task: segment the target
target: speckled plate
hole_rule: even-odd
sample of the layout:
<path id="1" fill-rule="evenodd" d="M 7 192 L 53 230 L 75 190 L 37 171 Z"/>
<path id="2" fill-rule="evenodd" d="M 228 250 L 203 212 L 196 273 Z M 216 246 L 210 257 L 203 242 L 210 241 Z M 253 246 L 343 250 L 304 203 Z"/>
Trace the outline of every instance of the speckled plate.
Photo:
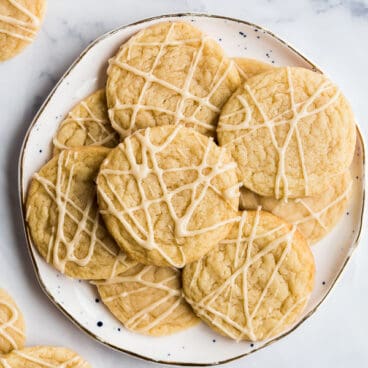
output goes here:
<path id="1" fill-rule="evenodd" d="M 191 22 L 219 41 L 229 56 L 238 56 L 255 58 L 278 65 L 292 65 L 318 70 L 314 64 L 286 43 L 270 32 L 248 22 L 217 16 L 186 14 L 162 16 L 141 21 L 118 29 L 106 34 L 91 44 L 72 65 L 58 83 L 37 114 L 25 137 L 20 159 L 20 191 L 21 203 L 24 204 L 27 188 L 33 173 L 39 169 L 51 156 L 51 139 L 63 117 L 77 101 L 99 87 L 104 85 L 107 60 L 115 53 L 119 46 L 140 29 L 163 20 L 178 20 Z M 263 342 L 252 344 L 245 342 L 236 343 L 213 332 L 203 324 L 172 336 L 156 338 L 144 336 L 127 331 L 97 300 L 96 290 L 86 282 L 66 278 L 47 265 L 37 252 L 26 229 L 27 241 L 31 257 L 41 286 L 46 294 L 60 310 L 87 334 L 110 347 L 134 356 L 161 363 L 183 365 L 211 365 L 227 362 L 244 356 L 261 349 L 282 336 Z M 289 333 L 312 315 L 331 290 L 348 261 L 358 241 L 362 225 L 362 218 L 364 206 L 364 146 L 359 133 L 352 171 L 354 179 L 353 195 L 346 213 L 332 233 L 313 247 L 317 266 L 316 285 L 307 307 L 296 325 L 286 332 L 283 336 Z M 22 204 L 23 216 L 25 212 Z"/>

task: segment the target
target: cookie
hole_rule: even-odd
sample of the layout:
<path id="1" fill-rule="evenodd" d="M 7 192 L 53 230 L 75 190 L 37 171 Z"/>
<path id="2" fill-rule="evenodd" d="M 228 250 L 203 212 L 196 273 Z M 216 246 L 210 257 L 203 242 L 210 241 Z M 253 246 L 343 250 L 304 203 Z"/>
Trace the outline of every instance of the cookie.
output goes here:
<path id="1" fill-rule="evenodd" d="M 166 267 L 146 266 L 137 264 L 114 279 L 99 283 L 97 285 L 99 293 L 103 302 L 118 320 L 122 322 L 127 329 L 140 333 L 148 335 L 159 336 L 168 335 L 189 328 L 198 322 L 198 318 L 194 314 L 189 306 L 182 297 L 181 282 L 181 272 L 173 268 Z"/>
<path id="2" fill-rule="evenodd" d="M 96 199 L 96 189 L 94 181 L 100 165 L 110 150 L 103 147 L 83 147 L 63 151 L 53 158 L 34 175 L 29 190 L 26 204 L 28 229 L 35 245 L 43 257 L 59 271 L 71 277 L 82 279 L 102 279 L 111 277 L 125 270 L 128 262 L 125 255 L 120 252 L 119 248 L 107 231 L 99 214 Z"/>
<path id="3" fill-rule="evenodd" d="M 259 74 L 266 72 L 275 68 L 273 65 L 254 59 L 248 58 L 233 58 L 239 74 L 243 81 L 244 82 L 256 75 Z"/>
<path id="4" fill-rule="evenodd" d="M 100 211 L 110 232 L 118 243 L 129 255 L 140 263 L 161 266 L 171 266 L 180 267 L 201 257 L 227 235 L 237 214 L 239 194 L 235 164 L 226 150 L 217 146 L 212 140 L 190 128 L 186 128 L 181 125 L 168 125 L 140 130 L 128 137 L 111 152 L 101 166 L 97 179 L 98 199 Z"/>
<path id="5" fill-rule="evenodd" d="M 238 165 L 240 178 L 245 187 L 263 196 L 271 196 L 277 199 L 283 199 L 318 195 L 328 188 L 330 177 L 342 173 L 349 167 L 354 154 L 356 139 L 356 130 L 353 115 L 349 104 L 337 87 L 323 75 L 302 68 L 286 67 L 273 70 L 253 77 L 229 99 L 222 111 L 217 131 L 219 143 L 229 149 Z"/>
<path id="6" fill-rule="evenodd" d="M 137 129 L 162 125 L 182 123 L 187 126 L 192 127 L 207 135 L 214 136 L 219 113 L 223 105 L 240 84 L 240 78 L 233 61 L 225 57 L 222 48 L 213 40 L 206 36 L 198 29 L 189 24 L 181 22 L 166 22 L 153 25 L 140 31 L 126 43 L 122 45 L 115 57 L 110 60 L 107 83 L 107 101 L 109 109 L 109 114 L 112 125 L 120 134 L 123 138 L 129 135 Z"/>
<path id="7" fill-rule="evenodd" d="M 343 174 L 331 179 L 329 187 L 320 195 L 313 197 L 308 197 L 290 200 L 287 203 L 283 201 L 268 197 L 260 197 L 259 202 L 263 209 L 271 212 L 275 215 L 280 217 L 291 224 L 295 224 L 300 232 L 304 235 L 311 244 L 315 243 L 330 232 L 344 213 L 350 197 L 352 185 L 351 173 L 347 172 Z"/>
<path id="8" fill-rule="evenodd" d="M 119 138 L 117 133 L 111 126 L 108 116 L 105 91 L 104 89 L 100 89 L 89 96 L 77 104 L 69 113 L 66 118 L 60 125 L 53 139 L 54 151 L 54 155 L 65 149 L 81 146 L 103 146 L 111 148 L 116 146 L 119 142 Z"/>
<path id="9" fill-rule="evenodd" d="M 4 289 L 0 289 L 0 356 L 9 352 L 14 349 L 19 349 L 24 346 L 25 338 L 25 324 L 23 316 L 18 307 L 12 298 Z"/>
<path id="10" fill-rule="evenodd" d="M 46 0 L 2 0 L 0 3 L 0 61 L 6 60 L 18 54 L 29 44 L 33 41 L 41 25 L 46 8 Z"/>
<path id="11" fill-rule="evenodd" d="M 91 366 L 82 358 L 74 352 L 68 349 L 62 347 L 42 346 L 36 346 L 19 350 L 15 350 L 8 354 L 0 357 L 0 368 L 91 368 Z"/>
<path id="12" fill-rule="evenodd" d="M 186 299 L 200 318 L 216 331 L 235 340 L 246 340 L 255 341 L 268 339 L 283 332 L 299 319 L 313 289 L 315 268 L 313 256 L 304 237 L 292 226 L 270 213 L 259 211 L 241 212 L 241 217 L 228 236 L 220 245 L 203 258 L 186 266 L 183 272 L 183 291 Z"/>

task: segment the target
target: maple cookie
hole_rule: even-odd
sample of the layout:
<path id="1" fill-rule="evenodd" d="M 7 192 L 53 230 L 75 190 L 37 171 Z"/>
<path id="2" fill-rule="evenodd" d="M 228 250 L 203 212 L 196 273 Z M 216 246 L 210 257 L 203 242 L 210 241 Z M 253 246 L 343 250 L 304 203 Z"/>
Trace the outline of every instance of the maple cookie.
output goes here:
<path id="1" fill-rule="evenodd" d="M 241 179 L 247 188 L 263 196 L 272 196 L 277 199 L 310 196 L 322 193 L 328 186 L 330 177 L 342 173 L 349 167 L 355 150 L 356 132 L 353 115 L 349 104 L 337 87 L 323 75 L 302 68 L 286 67 L 273 70 L 253 77 L 229 99 L 222 111 L 217 131 L 220 144 L 227 147 L 238 164 Z"/>
<path id="2" fill-rule="evenodd" d="M 0 356 L 0 368 L 91 368 L 91 366 L 81 357 L 71 350 L 62 347 L 42 346 L 36 346 L 34 347 L 30 347 L 19 350 L 15 350 L 6 355 Z"/>
<path id="3" fill-rule="evenodd" d="M 352 185 L 351 173 L 347 172 L 331 179 L 328 188 L 322 194 L 312 197 L 308 197 L 290 200 L 287 203 L 283 201 L 268 197 L 259 197 L 259 204 L 266 210 L 282 218 L 289 223 L 297 225 L 298 230 L 304 235 L 311 244 L 315 243 L 326 235 L 331 231 L 343 214 L 346 208 L 350 196 Z"/>
<path id="4" fill-rule="evenodd" d="M 110 117 L 113 127 L 125 138 L 137 129 L 162 125 L 183 123 L 187 126 L 195 128 L 204 134 L 214 136 L 219 113 L 222 106 L 240 84 L 240 78 L 233 61 L 225 57 L 222 49 L 215 41 L 204 35 L 201 31 L 190 24 L 179 22 L 168 22 L 156 24 L 140 31 L 126 43 L 122 45 L 118 53 L 111 61 L 108 69 L 107 92 L 107 99 Z"/>
<path id="5" fill-rule="evenodd" d="M 82 279 L 102 279 L 111 277 L 125 270 L 127 263 L 126 257 L 119 252 L 119 248 L 107 231 L 99 214 L 96 199 L 96 190 L 94 181 L 101 163 L 110 150 L 103 147 L 82 147 L 63 151 L 53 158 L 34 175 L 29 189 L 26 206 L 28 227 L 34 243 L 43 257 L 59 271 L 69 276 Z"/>
<path id="6" fill-rule="evenodd" d="M 265 340 L 281 333 L 297 320 L 306 304 L 313 288 L 315 268 L 313 256 L 304 237 L 292 226 L 270 213 L 258 210 L 241 213 L 241 218 L 220 245 L 203 258 L 186 266 L 183 272 L 183 291 L 186 299 L 200 318 L 216 331 L 235 340 Z"/>
<path id="7" fill-rule="evenodd" d="M 117 242 L 131 257 L 144 264 L 181 267 L 201 257 L 227 235 L 237 214 L 239 194 L 235 164 L 226 150 L 217 146 L 211 139 L 188 127 L 167 125 L 137 131 L 112 151 L 101 166 L 97 181 L 99 206 L 107 227 Z"/>
<path id="8" fill-rule="evenodd" d="M 248 58 L 233 58 L 239 74 L 243 81 L 246 81 L 252 77 L 258 74 L 260 74 L 266 72 L 275 68 L 273 65 L 254 59 Z"/>
<path id="9" fill-rule="evenodd" d="M 137 264 L 114 279 L 103 282 L 97 284 L 98 290 L 102 300 L 116 318 L 120 320 L 127 329 L 137 332 L 149 335 L 158 336 L 168 335 L 181 330 L 189 328 L 198 322 L 198 318 L 194 314 L 190 307 L 185 301 L 182 296 L 181 283 L 181 272 L 173 268 L 152 266 L 145 266 L 141 264 Z"/>
<path id="10" fill-rule="evenodd" d="M 46 8 L 46 0 L 2 0 L 0 3 L 0 61 L 6 60 L 21 52 L 27 45 L 33 41 L 40 27 Z"/>
<path id="11" fill-rule="evenodd" d="M 25 324 L 23 316 L 15 302 L 9 294 L 5 290 L 0 288 L 0 356 L 9 352 L 14 349 L 19 349 L 24 346 L 25 338 Z"/>
<path id="12" fill-rule="evenodd" d="M 64 121 L 60 125 L 53 139 L 54 149 L 54 154 L 58 154 L 61 150 L 79 146 L 103 146 L 111 148 L 116 146 L 119 142 L 118 135 L 111 125 L 108 117 L 105 90 L 101 88 L 77 104 L 69 113 Z"/>

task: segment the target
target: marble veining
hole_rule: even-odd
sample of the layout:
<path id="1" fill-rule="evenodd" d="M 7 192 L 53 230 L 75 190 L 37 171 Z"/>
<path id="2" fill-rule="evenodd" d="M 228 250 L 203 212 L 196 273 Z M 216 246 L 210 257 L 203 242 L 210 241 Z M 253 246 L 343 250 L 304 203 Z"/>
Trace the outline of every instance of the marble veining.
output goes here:
<path id="1" fill-rule="evenodd" d="M 312 2 L 318 14 L 327 12 L 336 8 L 341 7 L 349 11 L 353 17 L 357 17 L 364 18 L 368 18 L 368 2 L 365 0 L 313 0 Z"/>

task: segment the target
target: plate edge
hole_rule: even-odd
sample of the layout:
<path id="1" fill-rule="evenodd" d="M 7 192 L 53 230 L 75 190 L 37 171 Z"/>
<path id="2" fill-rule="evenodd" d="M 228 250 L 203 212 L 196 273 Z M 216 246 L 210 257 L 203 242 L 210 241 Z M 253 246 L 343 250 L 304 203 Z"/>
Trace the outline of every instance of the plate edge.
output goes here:
<path id="1" fill-rule="evenodd" d="M 42 290 L 54 305 L 76 326 L 90 337 L 102 344 L 112 349 L 142 360 L 148 361 L 160 364 L 182 366 L 197 366 L 204 367 L 225 364 L 237 360 L 261 350 L 266 347 L 290 334 L 314 314 L 319 307 L 327 298 L 344 271 L 360 241 L 364 220 L 366 216 L 365 195 L 365 179 L 366 175 L 365 154 L 365 141 L 357 123 L 356 125 L 358 134 L 362 147 L 362 160 L 364 176 L 363 180 L 362 207 L 360 215 L 360 227 L 356 238 L 351 247 L 351 251 L 329 288 L 326 294 L 318 304 L 291 329 L 283 334 L 269 341 L 261 347 L 250 351 L 244 354 L 224 360 L 210 363 L 188 363 L 158 360 L 151 358 L 114 346 L 95 335 L 83 326 L 63 308 L 63 306 L 57 302 L 42 281 L 32 248 L 32 241 L 26 223 L 25 194 L 23 184 L 23 171 L 24 153 L 30 134 L 33 129 L 36 122 L 60 85 L 73 69 L 90 50 L 101 41 L 110 36 L 124 29 L 137 25 L 146 23 L 155 20 L 173 17 L 203 17 L 227 20 L 251 26 L 263 31 L 280 42 L 304 60 L 312 67 L 314 71 L 324 74 L 320 68 L 314 63 L 288 43 L 269 30 L 264 27 L 244 20 L 220 15 L 203 13 L 187 12 L 189 13 L 179 13 L 167 14 L 146 18 L 114 29 L 104 34 L 96 39 L 87 46 L 75 60 L 55 85 L 40 107 L 27 130 L 21 146 L 18 162 L 18 184 L 19 202 L 21 211 L 23 228 L 28 250 L 38 282 Z"/>

